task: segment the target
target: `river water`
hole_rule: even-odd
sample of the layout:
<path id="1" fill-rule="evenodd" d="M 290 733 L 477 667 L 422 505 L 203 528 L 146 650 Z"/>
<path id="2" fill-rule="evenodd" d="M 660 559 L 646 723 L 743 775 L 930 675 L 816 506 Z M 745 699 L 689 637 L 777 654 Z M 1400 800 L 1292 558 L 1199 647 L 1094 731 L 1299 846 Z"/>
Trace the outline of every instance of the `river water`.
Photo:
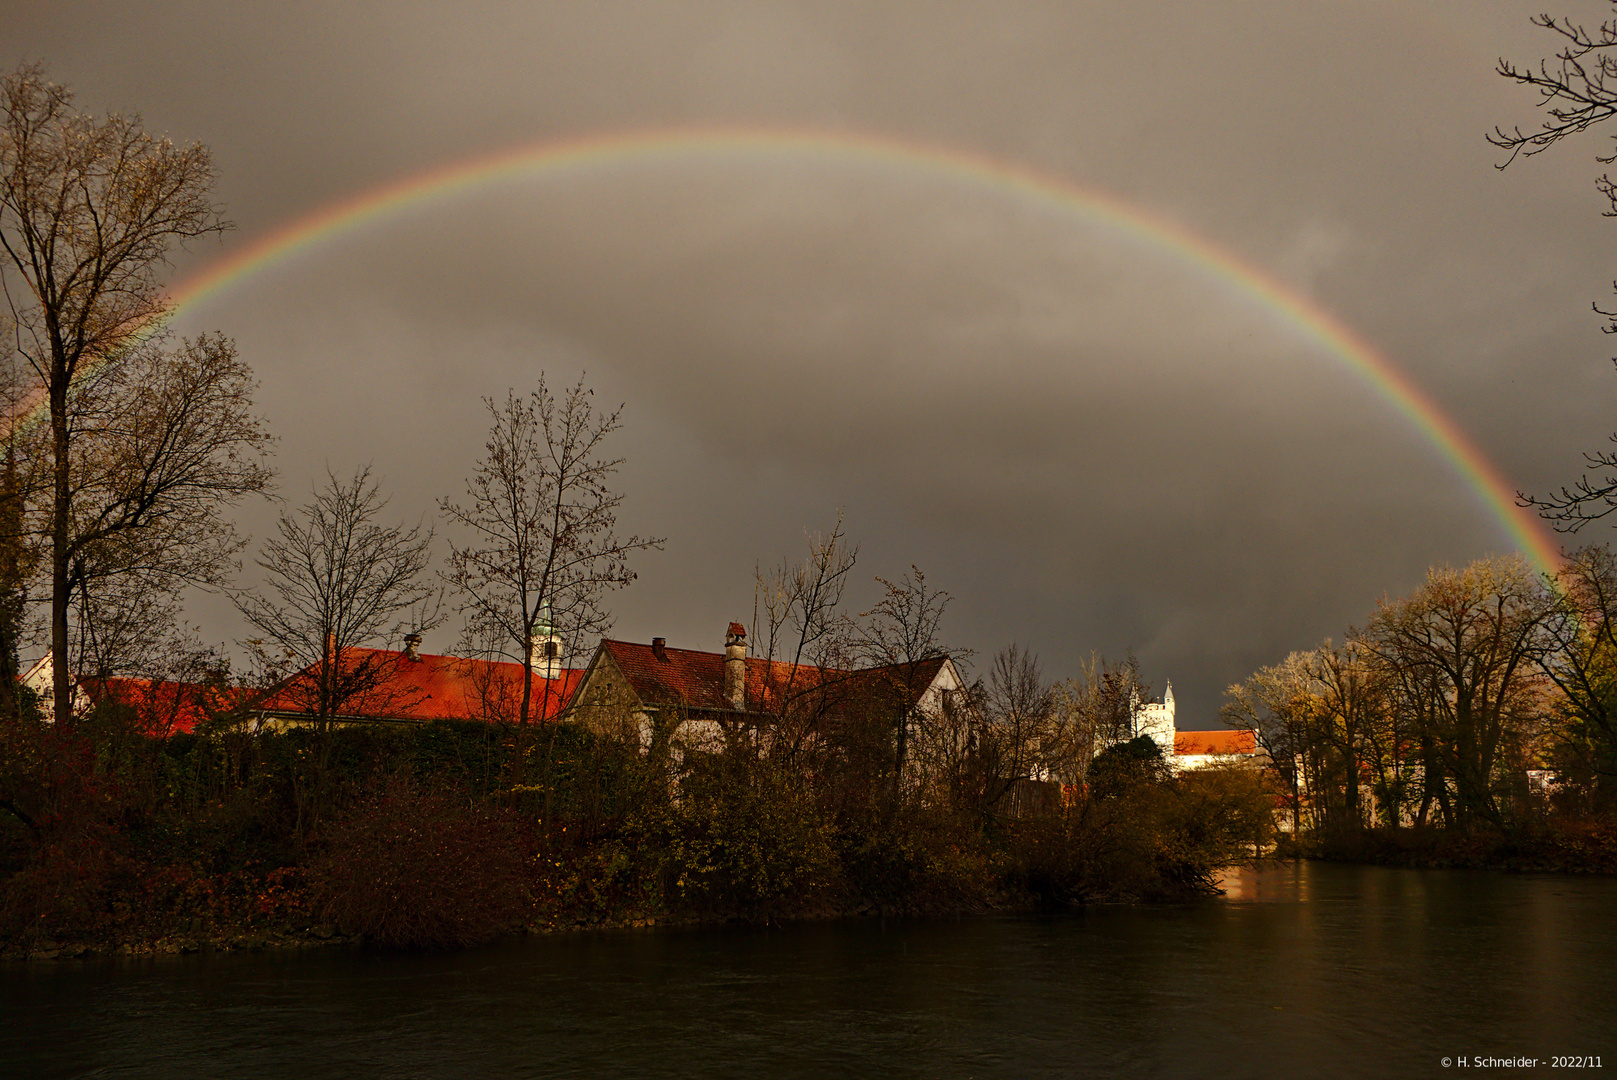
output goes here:
<path id="1" fill-rule="evenodd" d="M 1223 898 L 1167 907 L 1103 906 L 1060 916 L 820 923 L 768 929 L 658 929 L 547 936 L 451 955 L 385 956 L 332 951 L 23 964 L 0 968 L 0 1076 L 13 1077 L 877 1077 L 1420 1077 L 1478 1071 L 1475 1059 L 1601 1055 L 1601 1072 L 1617 1069 L 1617 880 L 1309 864 L 1276 864 L 1231 875 Z"/>

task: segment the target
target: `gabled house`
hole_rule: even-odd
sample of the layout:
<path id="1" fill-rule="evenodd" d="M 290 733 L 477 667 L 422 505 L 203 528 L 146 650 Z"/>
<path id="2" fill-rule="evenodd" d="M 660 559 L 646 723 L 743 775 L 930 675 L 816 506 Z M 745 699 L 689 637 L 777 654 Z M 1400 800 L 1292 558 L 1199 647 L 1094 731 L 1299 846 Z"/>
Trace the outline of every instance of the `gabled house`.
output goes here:
<path id="1" fill-rule="evenodd" d="M 36 695 L 44 716 L 48 718 L 53 715 L 52 706 L 54 698 L 53 673 L 53 653 L 49 650 L 19 677 L 19 683 Z M 88 709 L 91 701 L 80 682 L 75 678 L 72 693 L 73 698 L 72 713 L 76 716 Z"/>
<path id="2" fill-rule="evenodd" d="M 472 720 L 513 723 L 519 721 L 524 667 L 520 664 L 420 653 L 418 636 L 410 635 L 402 651 L 353 647 L 341 650 L 336 679 L 341 688 L 331 719 L 341 724 L 362 723 L 420 724 L 436 720 Z M 254 703 L 253 713 L 262 726 L 281 727 L 311 723 L 319 714 L 318 667 L 312 665 L 278 684 Z M 582 671 L 550 665 L 548 670 L 542 662 L 535 662 L 528 719 L 534 723 L 558 718 L 578 684 Z"/>
<path id="3" fill-rule="evenodd" d="M 568 710 L 568 719 L 600 732 L 631 738 L 648 747 L 658 732 L 674 732 L 685 749 L 716 750 L 741 733 L 775 732 L 798 721 L 804 727 L 802 738 L 821 738 L 837 728 L 862 719 L 904 716 L 920 717 L 942 715 L 950 696 L 965 684 L 951 659 L 941 656 L 908 665 L 842 670 L 748 657 L 745 627 L 730 623 L 723 653 L 669 647 L 662 637 L 645 644 L 604 638 L 585 669 Z"/>

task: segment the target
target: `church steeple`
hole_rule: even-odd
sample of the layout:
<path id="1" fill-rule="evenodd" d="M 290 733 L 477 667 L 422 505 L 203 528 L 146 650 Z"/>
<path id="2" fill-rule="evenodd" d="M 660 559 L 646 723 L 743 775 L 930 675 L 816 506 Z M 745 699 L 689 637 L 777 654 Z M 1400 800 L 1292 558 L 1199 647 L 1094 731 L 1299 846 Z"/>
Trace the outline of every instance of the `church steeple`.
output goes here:
<path id="1" fill-rule="evenodd" d="M 551 679 L 557 678 L 563 667 L 562 640 L 556 635 L 550 605 L 547 601 L 542 603 L 535 621 L 529 643 L 530 666 L 535 676 Z"/>

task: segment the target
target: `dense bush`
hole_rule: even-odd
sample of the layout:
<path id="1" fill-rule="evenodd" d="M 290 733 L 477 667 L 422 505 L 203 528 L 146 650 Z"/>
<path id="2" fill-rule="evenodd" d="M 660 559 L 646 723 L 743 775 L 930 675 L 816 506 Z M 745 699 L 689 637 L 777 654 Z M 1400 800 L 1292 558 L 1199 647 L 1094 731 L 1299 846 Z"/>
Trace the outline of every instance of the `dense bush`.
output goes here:
<path id="1" fill-rule="evenodd" d="M 457 790 L 423 790 L 411 776 L 401 775 L 389 779 L 378 793 L 356 804 L 343 819 L 324 829 L 320 850 L 308 867 L 315 913 L 346 932 L 389 947 L 465 946 L 519 926 L 531 905 L 528 886 L 531 854 L 512 813 L 469 799 Z"/>
<path id="2" fill-rule="evenodd" d="M 977 910 L 1029 898 L 1062 903 L 1096 897 L 1179 896 L 1208 889 L 1216 869 L 1263 846 L 1272 796 L 1249 771 L 1170 776 L 1152 746 L 1130 743 L 1097 756 L 1088 791 L 1069 792 L 1069 801 L 973 809 L 919 798 L 839 799 L 836 790 L 746 749 L 675 759 L 575 728 L 446 723 L 253 734 L 226 722 L 162 741 L 135 737 L 117 716 L 107 715 L 62 738 L 39 723 L 0 729 L 0 945 L 12 951 L 67 941 L 101 944 L 218 940 L 337 931 L 386 947 L 455 947 L 522 926 L 550 927 L 673 918 L 776 919 L 841 911 L 916 913 Z"/>
<path id="3" fill-rule="evenodd" d="M 663 877 L 670 899 L 706 912 L 763 921 L 808 910 L 824 898 L 832 882 L 835 865 L 831 826 L 800 780 L 766 762 L 739 754 L 700 759 L 681 779 L 678 799 L 666 801 L 643 825 L 648 841 L 661 852 Z"/>
<path id="4" fill-rule="evenodd" d="M 939 809 L 911 808 L 905 812 L 845 819 L 837 833 L 837 851 L 845 887 L 856 905 L 883 912 L 915 912 L 981 910 L 993 903 L 1004 867 L 989 837 L 966 815 Z"/>

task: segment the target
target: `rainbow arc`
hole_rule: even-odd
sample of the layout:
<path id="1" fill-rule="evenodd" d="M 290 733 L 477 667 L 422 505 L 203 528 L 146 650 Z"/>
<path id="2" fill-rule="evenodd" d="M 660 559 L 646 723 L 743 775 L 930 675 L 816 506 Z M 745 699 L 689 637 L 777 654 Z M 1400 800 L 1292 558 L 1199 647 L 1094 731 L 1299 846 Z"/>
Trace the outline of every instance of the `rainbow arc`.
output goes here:
<path id="1" fill-rule="evenodd" d="M 174 289 L 171 317 L 239 286 L 268 267 L 411 208 L 453 199 L 478 188 L 524 177 L 557 177 L 572 171 L 633 167 L 670 159 L 703 160 L 747 153 L 868 164 L 950 177 L 1063 209 L 1084 219 L 1102 222 L 1147 245 L 1162 248 L 1209 271 L 1234 292 L 1276 313 L 1367 384 L 1446 461 L 1537 570 L 1552 574 L 1562 562 L 1555 537 L 1532 513 L 1516 504 L 1515 488 L 1447 413 L 1394 363 L 1320 305 L 1180 225 L 1113 196 L 1025 166 L 963 150 L 849 132 L 728 127 L 608 133 L 514 148 L 437 168 L 360 193 L 291 222 L 253 240 Z"/>

